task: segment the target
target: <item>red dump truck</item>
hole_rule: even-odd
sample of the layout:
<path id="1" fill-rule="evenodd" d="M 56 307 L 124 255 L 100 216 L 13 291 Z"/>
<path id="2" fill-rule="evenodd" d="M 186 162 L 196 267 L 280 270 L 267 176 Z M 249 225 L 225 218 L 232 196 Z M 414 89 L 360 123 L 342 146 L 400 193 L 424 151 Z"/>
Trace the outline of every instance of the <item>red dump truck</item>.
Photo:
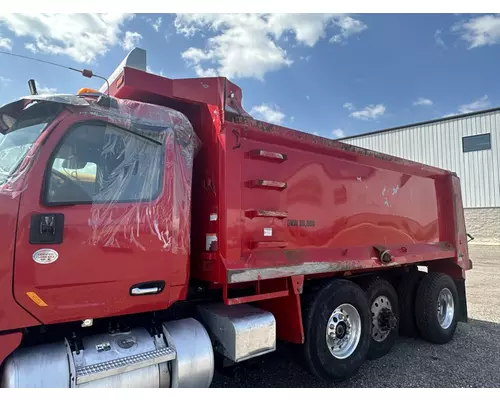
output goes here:
<path id="1" fill-rule="evenodd" d="M 451 341 L 459 321 L 467 321 L 465 274 L 470 267 L 459 179 L 454 173 L 256 120 L 243 110 L 241 89 L 225 78 L 170 79 L 147 72 L 145 50 L 134 48 L 100 90 L 83 89 L 74 95 L 31 95 L 0 108 L 0 236 L 3 249 L 0 253 L 0 380 L 3 387 L 210 387 L 217 364 L 237 365 L 275 350 L 278 342 L 291 342 L 304 366 L 314 375 L 333 382 L 353 376 L 365 360 L 388 354 L 398 335 L 418 336 L 435 344 Z"/>

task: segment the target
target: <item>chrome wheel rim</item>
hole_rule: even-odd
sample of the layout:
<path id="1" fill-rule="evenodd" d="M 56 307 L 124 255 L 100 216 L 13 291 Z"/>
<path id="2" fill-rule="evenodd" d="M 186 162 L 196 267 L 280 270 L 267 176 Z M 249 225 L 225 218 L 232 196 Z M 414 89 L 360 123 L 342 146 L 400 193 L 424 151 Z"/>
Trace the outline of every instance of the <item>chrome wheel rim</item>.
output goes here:
<path id="1" fill-rule="evenodd" d="M 392 311 L 392 306 L 389 300 L 386 296 L 378 296 L 372 303 L 371 307 L 372 319 L 372 337 L 375 341 L 380 342 L 384 341 L 392 330 L 387 328 L 382 326 L 380 322 L 380 317 L 383 312 Z"/>
<path id="2" fill-rule="evenodd" d="M 361 319 L 359 313 L 355 307 L 348 303 L 344 303 L 335 309 L 329 318 L 326 330 L 326 342 L 330 352 L 336 359 L 345 359 L 352 355 L 358 346 L 361 336 Z"/>
<path id="3" fill-rule="evenodd" d="M 443 288 L 440 292 L 438 296 L 437 305 L 437 313 L 438 321 L 440 325 L 443 329 L 448 329 L 451 325 L 453 321 L 454 315 L 454 301 L 453 296 L 451 292 L 448 288 Z"/>

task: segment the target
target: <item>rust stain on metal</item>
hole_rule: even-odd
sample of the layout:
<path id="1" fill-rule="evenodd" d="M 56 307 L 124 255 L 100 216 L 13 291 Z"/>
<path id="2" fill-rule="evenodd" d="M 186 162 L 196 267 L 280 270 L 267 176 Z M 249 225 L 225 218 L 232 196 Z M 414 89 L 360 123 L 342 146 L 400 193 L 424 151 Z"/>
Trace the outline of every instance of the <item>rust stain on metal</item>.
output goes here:
<path id="1" fill-rule="evenodd" d="M 393 156 L 386 154 L 377 152 L 367 149 L 347 144 L 348 143 L 340 142 L 334 142 L 339 144 L 341 145 L 339 147 L 343 150 L 358 153 L 358 154 L 377 158 L 388 161 L 395 161 L 399 160 L 399 159 Z"/>
<path id="2" fill-rule="evenodd" d="M 256 120 L 250 117 L 235 115 L 229 115 L 227 119 L 230 122 L 247 126 L 258 129 L 265 132 L 271 132 L 277 130 L 276 126 L 262 121 Z"/>
<path id="3" fill-rule="evenodd" d="M 358 261 L 356 260 L 346 260 L 348 261 L 330 262 L 321 262 L 317 263 L 313 262 L 301 263 L 303 264 L 268 268 L 233 270 L 227 272 L 228 283 L 235 283 L 253 281 L 258 279 L 272 279 L 300 275 L 312 275 L 330 272 L 338 272 L 358 270 L 368 268 Z M 394 262 L 386 264 L 386 266 L 395 266 L 400 264 Z"/>

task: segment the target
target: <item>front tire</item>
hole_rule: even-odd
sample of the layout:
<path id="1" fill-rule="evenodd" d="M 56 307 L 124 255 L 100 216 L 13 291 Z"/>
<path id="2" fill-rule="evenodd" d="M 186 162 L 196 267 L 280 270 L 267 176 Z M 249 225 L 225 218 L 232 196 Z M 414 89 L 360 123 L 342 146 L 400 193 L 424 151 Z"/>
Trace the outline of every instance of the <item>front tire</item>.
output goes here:
<path id="1" fill-rule="evenodd" d="M 430 273 L 421 280 L 418 290 L 415 305 L 415 309 L 416 321 L 418 329 L 422 338 L 430 342 L 438 344 L 443 344 L 447 343 L 453 338 L 457 325 L 457 321 L 459 301 L 457 288 L 452 278 L 446 274 L 440 273 Z"/>
<path id="2" fill-rule="evenodd" d="M 355 375 L 366 358 L 370 343 L 371 335 L 371 321 L 367 298 L 363 290 L 358 285 L 346 280 L 341 279 L 333 281 L 318 292 L 305 304 L 304 313 L 305 342 L 303 347 L 306 367 L 316 376 L 329 381 L 338 381 L 347 379 Z"/>

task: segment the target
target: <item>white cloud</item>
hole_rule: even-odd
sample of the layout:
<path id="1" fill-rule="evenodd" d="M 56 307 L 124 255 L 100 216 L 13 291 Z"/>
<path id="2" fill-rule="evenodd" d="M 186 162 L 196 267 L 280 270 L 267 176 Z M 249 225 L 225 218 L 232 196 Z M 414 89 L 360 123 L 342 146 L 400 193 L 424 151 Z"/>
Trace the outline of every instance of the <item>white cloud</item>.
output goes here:
<path id="1" fill-rule="evenodd" d="M 442 29 L 437 29 L 435 32 L 434 37 L 436 45 L 438 46 L 446 49 L 446 46 L 441 36 L 442 31 L 440 30 Z"/>
<path id="2" fill-rule="evenodd" d="M 362 32 L 367 29 L 367 25 L 361 21 L 353 18 L 349 16 L 344 15 L 334 19 L 334 24 L 340 28 L 340 33 L 333 36 L 330 40 L 330 42 L 335 43 L 345 43 L 349 37 Z"/>
<path id="3" fill-rule="evenodd" d="M 293 62 L 286 50 L 279 46 L 277 42 L 281 37 L 288 38 L 293 35 L 298 43 L 311 47 L 326 36 L 326 28 L 331 25 L 339 28 L 343 37 L 347 37 L 356 32 L 360 31 L 353 19 L 345 15 L 325 14 L 178 14 L 174 22 L 177 33 L 189 37 L 201 32 L 209 34 L 205 48 L 192 47 L 180 54 L 189 66 L 193 68 L 198 75 L 203 76 L 221 75 L 230 78 L 252 77 L 263 81 L 265 74 L 290 66 Z"/>
<path id="4" fill-rule="evenodd" d="M 126 31 L 124 39 L 122 43 L 122 47 L 126 50 L 129 51 L 138 46 L 139 43 L 142 38 L 142 35 L 137 32 L 134 32 Z"/>
<path id="5" fill-rule="evenodd" d="M 263 105 L 255 106 L 251 109 L 250 113 L 254 118 L 266 121 L 273 124 L 281 124 L 284 120 L 286 114 L 282 113 L 276 105 L 272 105 L 262 104 Z"/>
<path id="6" fill-rule="evenodd" d="M 153 25 L 151 25 L 156 32 L 159 32 L 159 30 L 162 24 L 162 17 L 160 16 L 151 24 Z"/>
<path id="7" fill-rule="evenodd" d="M 58 93 L 58 90 L 56 88 L 52 88 L 44 86 L 41 86 L 37 88 L 38 93 L 41 94 L 54 94 Z"/>
<path id="8" fill-rule="evenodd" d="M 20 37 L 26 38 L 30 41 L 25 43 L 25 47 L 31 51 L 57 55 L 66 55 L 80 63 L 93 63 L 97 57 L 105 55 L 111 47 L 120 44 L 122 35 L 121 28 L 124 23 L 134 16 L 129 14 L 27 14 L 5 13 L 0 15 L 0 23 Z"/>
<path id="9" fill-rule="evenodd" d="M 0 76 L 0 85 L 2 86 L 6 86 L 12 82 L 12 80 L 8 78 L 6 78 L 2 76 Z"/>
<path id="10" fill-rule="evenodd" d="M 308 100 L 310 100 L 310 96 L 308 95 L 306 95 L 306 100 L 310 101 Z"/>
<path id="11" fill-rule="evenodd" d="M 332 131 L 332 136 L 335 138 L 341 138 L 345 137 L 345 134 L 343 130 L 338 128 Z"/>
<path id="12" fill-rule="evenodd" d="M 207 41 L 207 47 L 203 49 L 191 47 L 181 54 L 189 66 L 193 67 L 198 76 L 209 76 L 220 75 L 230 78 L 251 77 L 261 80 L 267 72 L 275 71 L 292 64 L 285 50 L 278 46 L 268 35 L 269 30 L 266 21 L 257 14 L 247 14 L 243 15 L 235 14 L 226 15 L 222 14 L 189 14 L 187 15 L 177 15 L 175 22 L 177 32 L 192 37 L 201 27 L 206 27 L 217 33 Z"/>
<path id="13" fill-rule="evenodd" d="M 384 115 L 386 109 L 384 105 L 382 104 L 379 104 L 375 105 L 370 105 L 366 106 L 363 110 L 351 112 L 350 116 L 356 119 L 365 120 L 373 120 L 377 119 L 381 116 Z"/>
<path id="14" fill-rule="evenodd" d="M 485 95 L 480 98 L 468 104 L 461 105 L 458 109 L 460 113 L 468 113 L 476 111 L 482 110 L 489 107 L 490 103 L 487 95 Z"/>
<path id="15" fill-rule="evenodd" d="M 12 49 L 12 43 L 11 39 L 2 37 L 0 35 L 0 48 L 2 48 L 11 51 Z"/>
<path id="16" fill-rule="evenodd" d="M 28 43 L 24 45 L 25 48 L 30 51 L 34 53 L 37 53 L 38 51 L 37 47 L 32 43 Z"/>
<path id="17" fill-rule="evenodd" d="M 464 104 L 459 106 L 457 112 L 448 113 L 442 116 L 442 118 L 450 117 L 473 112 L 478 111 L 484 110 L 490 106 L 490 102 L 488 97 L 489 96 L 485 95 L 480 98 L 468 104 Z"/>
<path id="18" fill-rule="evenodd" d="M 333 15 L 331 14 L 304 14 L 282 13 L 280 14 L 271 14 L 268 18 L 268 22 L 269 32 L 275 35 L 278 39 L 285 33 L 290 33 L 294 35 L 297 41 L 311 47 L 315 45 L 317 41 L 325 37 L 326 35 L 326 28 L 331 23 Z"/>
<path id="19" fill-rule="evenodd" d="M 293 116 L 292 117 L 291 115 L 290 120 L 292 123 L 295 121 L 295 117 Z"/>
<path id="20" fill-rule="evenodd" d="M 301 56 L 300 59 L 301 60 L 308 62 L 310 61 L 311 57 L 311 55 L 307 55 L 309 56 Z"/>
<path id="21" fill-rule="evenodd" d="M 158 71 L 154 70 L 148 66 L 147 67 L 147 72 L 153 74 L 161 76 L 164 76 L 163 71 L 164 70 L 160 70 Z"/>
<path id="22" fill-rule="evenodd" d="M 343 107 L 351 111 L 355 109 L 355 108 L 352 102 L 347 102 L 343 104 Z"/>
<path id="23" fill-rule="evenodd" d="M 468 48 L 470 49 L 486 45 L 492 45 L 500 43 L 500 15 L 485 15 L 470 19 L 470 20 L 456 24 L 452 27 L 452 31 L 460 34 L 461 38 L 468 43 Z"/>
<path id="24" fill-rule="evenodd" d="M 413 105 L 416 106 L 422 105 L 427 106 L 429 106 L 433 104 L 432 100 L 425 98 L 421 97 L 419 98 L 413 102 Z"/>

